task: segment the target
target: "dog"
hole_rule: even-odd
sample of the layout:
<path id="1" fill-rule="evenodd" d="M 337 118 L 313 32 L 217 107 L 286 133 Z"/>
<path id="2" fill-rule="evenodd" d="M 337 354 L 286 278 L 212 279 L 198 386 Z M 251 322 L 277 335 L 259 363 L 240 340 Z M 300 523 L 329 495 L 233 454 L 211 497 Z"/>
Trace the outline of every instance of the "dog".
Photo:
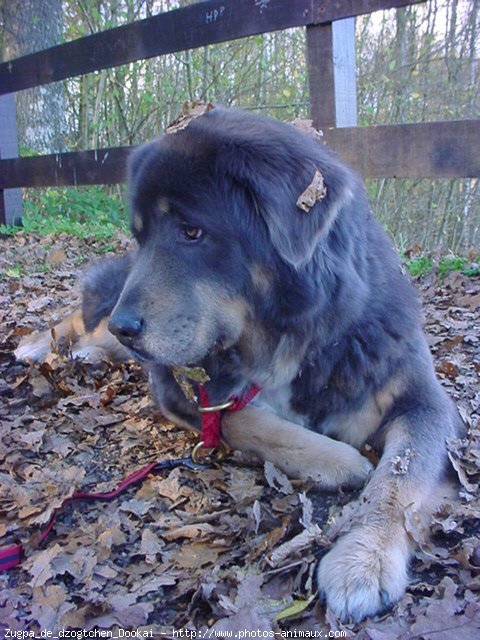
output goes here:
<path id="1" fill-rule="evenodd" d="M 438 502 L 448 468 L 446 440 L 463 429 L 457 411 L 437 380 L 422 329 L 418 300 L 386 235 L 374 219 L 361 180 L 320 143 L 290 125 L 237 110 L 214 108 L 174 131 L 136 149 L 130 158 L 128 174 L 135 250 L 97 264 L 87 273 L 83 293 L 83 308 L 57 327 L 57 334 L 80 340 L 80 356 L 106 350 L 119 358 L 135 356 L 148 369 L 153 394 L 163 414 L 178 424 L 199 431 L 201 422 L 199 408 L 182 394 L 170 366 L 202 366 L 211 378 L 205 385 L 211 405 L 220 405 L 232 397 L 242 397 L 253 384 L 261 391 L 242 411 L 223 413 L 222 436 L 231 447 L 270 461 L 291 476 L 312 479 L 324 490 L 365 486 L 338 541 L 320 561 L 317 572 L 319 592 L 341 621 L 358 621 L 381 612 L 401 598 L 408 583 L 408 565 L 414 546 L 405 526 L 405 512 L 426 519 Z M 40 357 L 49 339 L 47 335 L 19 346 L 18 358 Z M 358 449 L 367 442 L 382 454 L 375 469 Z"/>

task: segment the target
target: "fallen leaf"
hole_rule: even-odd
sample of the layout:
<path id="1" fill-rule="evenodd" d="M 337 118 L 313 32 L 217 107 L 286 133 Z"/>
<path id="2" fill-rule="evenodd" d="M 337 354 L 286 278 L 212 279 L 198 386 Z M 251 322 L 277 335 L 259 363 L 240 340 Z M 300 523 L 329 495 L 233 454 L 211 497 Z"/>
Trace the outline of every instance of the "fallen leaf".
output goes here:
<path id="1" fill-rule="evenodd" d="M 246 630 L 254 630 L 258 637 L 270 637 L 269 633 L 273 633 L 272 625 L 268 617 L 259 612 L 256 607 L 246 607 L 229 617 L 218 620 L 209 631 L 208 634 L 212 634 L 212 638 L 219 637 L 242 637 L 239 633 L 245 633 Z"/>
<path id="2" fill-rule="evenodd" d="M 293 602 L 283 610 L 276 614 L 275 618 L 277 622 L 287 619 L 295 618 L 303 614 L 306 609 L 308 608 L 315 598 L 315 593 L 307 599 L 303 600 L 293 600 Z"/>
<path id="3" fill-rule="evenodd" d="M 275 489 L 286 495 L 293 493 L 293 487 L 290 481 L 284 473 L 279 470 L 270 462 L 266 461 L 264 464 L 264 469 L 265 477 L 270 487 Z"/>
<path id="4" fill-rule="evenodd" d="M 58 248 L 53 250 L 52 250 L 49 255 L 49 260 L 51 264 L 56 265 L 61 264 L 66 262 L 67 258 L 65 250 L 62 248 Z"/>
<path id="5" fill-rule="evenodd" d="M 144 500 L 140 500 L 136 498 L 131 499 L 122 503 L 119 508 L 121 510 L 125 512 L 132 513 L 138 517 L 142 517 L 150 511 L 152 507 L 152 502 Z"/>
<path id="6" fill-rule="evenodd" d="M 162 532 L 162 537 L 168 540 L 176 540 L 180 538 L 194 539 L 214 534 L 215 530 L 209 523 L 198 523 L 174 528 L 168 531 Z"/>
<path id="7" fill-rule="evenodd" d="M 33 579 L 28 583 L 34 588 L 39 587 L 45 584 L 55 573 L 51 562 L 62 553 L 62 548 L 57 543 L 51 547 L 37 553 L 31 561 L 30 566 L 26 565 L 24 566 Z"/>
<path id="8" fill-rule="evenodd" d="M 154 558 L 156 554 L 160 553 L 165 544 L 151 529 L 145 529 L 142 534 L 140 550 L 140 554 L 150 557 Z"/>
<path id="9" fill-rule="evenodd" d="M 206 565 L 215 563 L 217 561 L 220 549 L 213 548 L 210 544 L 197 543 L 185 544 L 173 561 L 181 567 L 187 569 L 198 569 Z"/>

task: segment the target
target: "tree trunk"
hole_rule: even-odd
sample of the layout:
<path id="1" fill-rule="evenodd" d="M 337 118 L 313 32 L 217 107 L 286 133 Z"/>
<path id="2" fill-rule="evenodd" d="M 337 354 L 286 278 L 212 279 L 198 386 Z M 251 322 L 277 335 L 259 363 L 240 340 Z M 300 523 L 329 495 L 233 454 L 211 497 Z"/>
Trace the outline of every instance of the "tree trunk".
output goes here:
<path id="1" fill-rule="evenodd" d="M 4 28 L 3 51 L 3 60 L 9 60 L 60 44 L 62 35 L 62 7 L 61 0 L 49 0 L 43 3 L 36 0 L 7 0 L 3 7 Z M 65 134 L 66 130 L 64 89 L 62 83 L 55 83 L 22 91 L 16 94 L 17 120 L 20 146 L 43 153 L 62 151 L 65 147 Z"/>

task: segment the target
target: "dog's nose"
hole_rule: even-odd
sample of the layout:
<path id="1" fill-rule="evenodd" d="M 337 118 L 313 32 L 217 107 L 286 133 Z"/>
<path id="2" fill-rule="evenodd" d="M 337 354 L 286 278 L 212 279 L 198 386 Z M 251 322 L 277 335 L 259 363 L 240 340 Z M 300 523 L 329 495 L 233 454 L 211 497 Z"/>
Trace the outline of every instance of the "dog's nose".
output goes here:
<path id="1" fill-rule="evenodd" d="M 128 313 L 123 313 L 119 314 L 114 314 L 111 318 L 108 325 L 109 331 L 113 334 L 122 342 L 130 342 L 135 338 L 139 336 L 142 331 L 144 323 L 143 319 L 136 316 L 136 315 Z"/>

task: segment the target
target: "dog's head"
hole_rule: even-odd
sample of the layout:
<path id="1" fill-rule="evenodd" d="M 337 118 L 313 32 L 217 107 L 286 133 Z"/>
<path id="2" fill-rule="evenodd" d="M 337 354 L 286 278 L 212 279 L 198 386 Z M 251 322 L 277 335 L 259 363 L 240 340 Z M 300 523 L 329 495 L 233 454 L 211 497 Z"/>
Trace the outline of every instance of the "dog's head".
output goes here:
<path id="1" fill-rule="evenodd" d="M 285 304 L 298 312 L 309 296 L 301 290 L 297 274 L 305 271 L 345 203 L 353 197 L 350 173 L 320 145 L 289 125 L 234 110 L 214 109 L 176 133 L 166 135 L 141 147 L 132 155 L 129 173 L 133 232 L 138 242 L 138 251 L 121 296 L 112 314 L 110 328 L 121 341 L 145 358 L 168 364 L 198 363 L 211 349 L 232 347 L 248 329 L 260 306 L 266 309 L 281 290 L 283 299 L 275 302 L 276 309 Z M 311 182 L 317 170 L 321 172 L 327 193 L 306 213 L 297 206 L 297 200 Z"/>

